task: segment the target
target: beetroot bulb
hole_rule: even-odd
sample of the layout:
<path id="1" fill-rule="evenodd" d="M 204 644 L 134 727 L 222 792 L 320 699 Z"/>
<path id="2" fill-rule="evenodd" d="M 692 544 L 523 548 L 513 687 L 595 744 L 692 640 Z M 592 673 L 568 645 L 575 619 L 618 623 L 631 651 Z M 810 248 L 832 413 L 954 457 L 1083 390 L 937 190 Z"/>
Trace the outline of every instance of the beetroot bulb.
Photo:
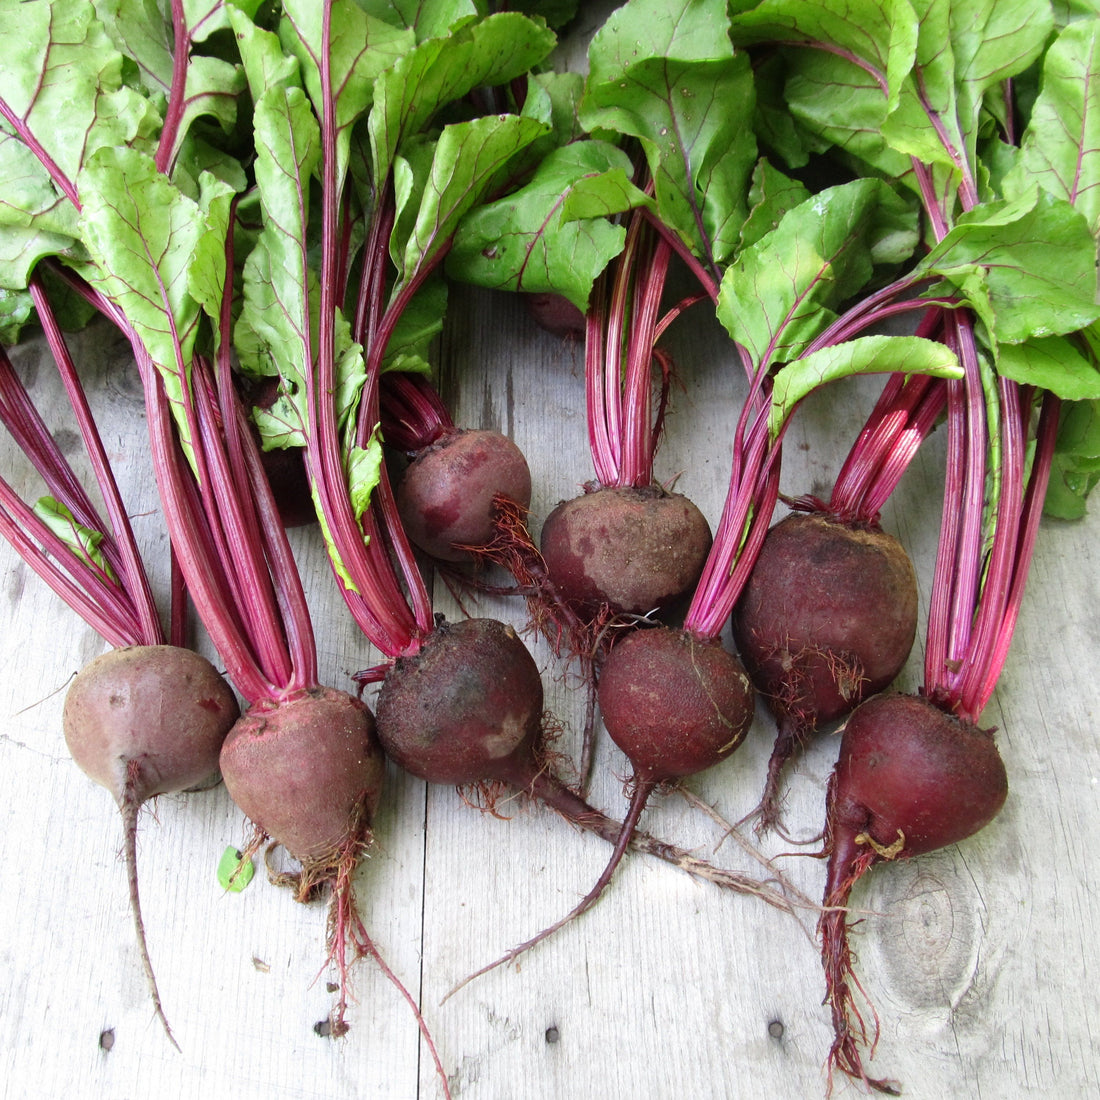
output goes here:
<path id="1" fill-rule="evenodd" d="M 902 670 L 910 654 L 917 629 L 917 578 L 903 544 L 882 528 L 879 512 L 942 410 L 945 392 L 942 380 L 922 375 L 891 375 L 844 463 L 828 503 L 809 496 L 789 501 L 793 511 L 770 529 L 731 620 L 736 649 L 775 718 L 777 730 L 762 797 L 754 812 L 758 834 L 780 824 L 780 783 L 785 764 L 824 726 L 844 717 L 862 700 L 888 687 Z M 932 330 L 940 321 L 934 309 L 918 331 Z"/>
<path id="2" fill-rule="evenodd" d="M 1008 795 L 1008 779 L 991 731 L 979 721 L 1003 668 L 1025 585 L 1047 483 L 1058 420 L 1058 400 L 999 377 L 984 386 L 975 357 L 960 355 L 968 371 L 963 381 L 948 383 L 948 477 L 925 649 L 924 685 L 918 695 L 882 694 L 862 702 L 846 720 L 838 759 L 827 789 L 825 847 L 828 864 L 819 936 L 834 1034 L 828 1065 L 885 1093 L 898 1092 L 897 1082 L 869 1076 L 863 1065 L 863 1048 L 875 1042 L 855 1001 L 860 988 L 849 947 L 846 907 L 856 883 L 878 862 L 916 856 L 964 840 L 983 828 L 996 816 Z M 984 504 L 987 520 L 971 515 L 961 503 L 974 489 Z M 952 337 L 964 350 L 968 339 L 966 318 L 951 320 Z M 986 416 L 990 400 L 998 405 L 996 430 Z M 1028 468 L 1029 432 L 1036 421 L 1033 457 Z M 974 448 L 969 435 L 979 431 L 986 447 Z"/>
<path id="3" fill-rule="evenodd" d="M 456 563 L 476 560 L 480 548 L 488 546 L 498 536 L 502 506 L 509 506 L 525 514 L 531 502 L 531 473 L 522 452 L 510 438 L 490 429 L 461 429 L 455 426 L 436 391 L 425 377 L 396 371 L 383 374 L 381 389 L 381 410 L 384 440 L 404 453 L 410 460 L 396 487 L 396 506 L 409 541 L 439 561 Z"/>
<path id="4" fill-rule="evenodd" d="M 62 716 L 63 734 L 74 761 L 90 778 L 111 792 L 122 816 L 129 897 L 140 957 L 156 1015 L 175 1046 L 150 959 L 139 895 L 136 847 L 139 811 L 150 798 L 195 787 L 216 773 L 221 745 L 239 713 L 238 703 L 228 683 L 205 657 L 183 646 L 167 644 L 129 519 L 79 377 L 43 287 L 36 276 L 30 288 L 53 358 L 63 381 L 103 504 L 97 508 L 40 416 L 6 354 L 0 349 L 0 419 L 48 486 L 55 507 L 68 515 L 74 527 L 96 533 L 95 560 L 82 545 L 64 540 L 0 478 L 0 531 L 35 572 L 112 647 L 80 669 L 66 693 Z M 173 637 L 182 637 L 181 606 L 173 605 Z"/>
<path id="5" fill-rule="evenodd" d="M 673 250 L 637 212 L 630 220 L 623 252 L 594 285 L 587 317 L 585 347 L 586 405 L 591 455 L 597 476 L 578 497 L 559 503 L 542 522 L 540 553 L 556 593 L 582 616 L 596 621 L 611 616 L 637 616 L 668 607 L 693 589 L 711 544 L 711 530 L 703 514 L 689 499 L 660 485 L 654 477 L 654 460 L 663 429 L 671 367 L 669 358 L 656 344 L 667 325 L 690 303 L 682 302 L 662 318 L 658 313 Z M 653 397 L 654 368 L 663 380 L 658 398 Z"/>

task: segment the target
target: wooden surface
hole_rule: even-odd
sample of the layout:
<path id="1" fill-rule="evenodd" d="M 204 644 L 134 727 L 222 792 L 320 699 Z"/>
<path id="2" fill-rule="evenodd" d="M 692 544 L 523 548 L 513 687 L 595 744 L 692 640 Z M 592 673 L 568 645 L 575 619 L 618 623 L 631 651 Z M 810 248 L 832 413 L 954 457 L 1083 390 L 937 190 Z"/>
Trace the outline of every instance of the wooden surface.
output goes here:
<path id="1" fill-rule="evenodd" d="M 0 930 L 0 1091 L 6 1097 L 229 1097 L 251 1100 L 438 1097 L 442 1094 L 408 1008 L 369 960 L 354 968 L 351 1034 L 337 1042 L 314 1033 L 332 1006 L 324 962 L 325 906 L 300 906 L 260 875 L 242 895 L 222 893 L 214 869 L 224 847 L 246 839 L 247 825 L 222 788 L 160 800 L 141 820 L 138 860 L 151 953 L 181 1052 L 172 1048 L 154 1018 L 134 946 L 114 802 L 69 760 L 59 725 L 64 688 L 78 667 L 105 647 L 5 546 L 0 551 L 0 767 L 6 794 L 0 810 Z M 567 911 L 599 873 L 608 848 L 537 807 L 507 806 L 508 820 L 478 813 L 449 788 L 428 788 L 391 768 L 372 855 L 355 882 L 366 923 L 387 960 L 420 1001 L 457 1097 L 475 1099 L 823 1097 L 829 1029 L 810 913 L 800 922 L 753 899 L 722 893 L 642 856 L 628 859 L 598 907 L 521 961 L 480 979 L 440 1006 L 451 984 Z M 900 1078 L 910 1098 L 1097 1095 L 1098 961 L 1097 753 L 1100 525 L 1096 514 L 1079 524 L 1045 524 L 1015 645 L 986 721 L 997 726 L 1012 788 L 1004 813 L 978 837 L 940 853 L 876 871 L 853 901 L 870 912 L 856 937 L 860 974 L 882 1020 L 874 1072 Z M 460 291 L 439 353 L 457 421 L 512 432 L 535 472 L 534 522 L 592 474 L 585 442 L 580 350 L 539 332 L 512 298 Z M 716 521 L 728 471 L 728 438 L 743 387 L 723 332 L 701 312 L 669 333 L 682 381 L 658 465 Z M 165 584 L 165 539 L 152 493 L 138 387 L 124 343 L 102 327 L 73 341 L 79 362 L 95 375 L 91 387 L 160 591 Z M 815 396 L 796 417 L 785 453 L 784 490 L 824 492 L 875 391 L 871 380 Z M 342 608 L 313 532 L 297 532 L 295 542 L 315 610 L 324 677 L 338 686 L 375 659 Z M 933 436 L 885 516 L 914 556 L 926 602 L 938 521 L 943 439 Z M 732 821 L 756 803 L 772 733 L 762 709 L 745 746 L 688 786 Z M 826 736 L 798 764 L 789 781 L 788 824 L 809 839 L 822 827 L 823 790 L 838 742 Z M 720 829 L 677 794 L 653 800 L 645 825 L 705 854 L 720 840 Z M 558 748 L 574 757 L 583 702 L 570 675 L 537 644 L 549 706 L 565 726 Z M 619 816 L 626 761 L 602 736 L 591 800 Z M 33 344 L 17 351 L 16 363 L 48 410 L 64 413 L 49 359 Z M 809 895 L 821 895 L 821 862 L 790 855 L 778 866 Z M 24 461 L 4 440 L 1 471 L 17 485 L 33 486 Z M 727 842 L 713 857 L 725 865 L 759 874 L 752 859 Z M 494 598 L 477 609 L 522 624 L 522 604 Z M 900 684 L 919 682 L 919 646 Z M 438 610 L 457 613 L 438 583 Z M 838 1078 L 835 1097 L 861 1091 Z"/>

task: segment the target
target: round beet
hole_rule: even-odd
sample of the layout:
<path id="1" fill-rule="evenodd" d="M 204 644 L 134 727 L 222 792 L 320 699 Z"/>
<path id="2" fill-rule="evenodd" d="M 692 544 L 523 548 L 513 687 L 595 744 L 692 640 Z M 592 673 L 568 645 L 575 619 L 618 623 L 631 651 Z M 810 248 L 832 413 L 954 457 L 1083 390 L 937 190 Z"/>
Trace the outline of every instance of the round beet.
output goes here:
<path id="1" fill-rule="evenodd" d="M 669 605 L 691 589 L 700 576 L 712 540 L 709 525 L 697 507 L 686 497 L 657 488 L 609 487 L 597 489 L 559 504 L 543 522 L 540 548 L 550 577 L 561 598 L 590 613 L 606 603 L 613 611 L 640 615 Z"/>
<path id="2" fill-rule="evenodd" d="M 229 795 L 250 821 L 304 865 L 328 863 L 350 844 L 359 844 L 366 838 L 380 798 L 385 760 L 375 735 L 374 719 L 367 705 L 342 691 L 318 687 L 285 701 L 264 700 L 251 707 L 232 728 L 221 752 L 221 769 Z"/>
<path id="3" fill-rule="evenodd" d="M 271 876 L 276 883 L 293 886 L 298 901 L 308 901 L 324 888 L 329 889 L 328 953 L 338 972 L 339 997 L 329 1022 L 332 1036 L 346 1034 L 349 958 L 371 953 L 385 968 L 358 914 L 352 878 L 361 856 L 372 839 L 371 827 L 383 784 L 384 758 L 376 738 L 374 718 L 367 706 L 345 692 L 318 686 L 284 698 L 259 700 L 239 719 L 223 745 L 220 767 L 230 796 L 258 830 L 250 851 L 266 837 L 279 844 L 302 866 L 298 873 Z"/>
<path id="4" fill-rule="evenodd" d="M 794 714 L 812 725 L 839 717 L 852 709 L 860 700 L 887 687 L 902 669 L 912 648 L 917 622 L 917 588 L 914 567 L 900 542 L 879 528 L 851 527 L 821 514 L 793 513 L 769 530 L 733 617 L 734 638 L 751 677 L 778 715 Z"/>
<path id="5" fill-rule="evenodd" d="M 491 542 L 495 533 L 495 501 L 501 497 L 528 509 L 531 496 L 531 474 L 522 452 L 509 438 L 490 430 L 455 430 L 443 434 L 435 443 L 421 451 L 405 471 L 397 490 L 397 506 L 409 539 L 428 554 L 445 561 L 466 561 L 471 554 L 464 547 L 479 547 Z"/>
<path id="6" fill-rule="evenodd" d="M 130 904 L 143 968 L 157 1015 L 171 1040 L 175 1043 L 164 1013 L 148 951 L 138 891 L 136 843 L 138 813 L 143 802 L 156 795 L 185 790 L 201 783 L 217 771 L 220 748 L 239 714 L 238 701 L 227 683 L 210 662 L 194 651 L 167 645 L 148 645 L 113 649 L 94 659 L 77 674 L 66 695 L 62 718 L 64 737 L 74 760 L 88 776 L 111 792 L 122 814 Z"/>
<path id="7" fill-rule="evenodd" d="M 637 775 L 661 781 L 694 774 L 724 759 L 740 745 L 752 722 L 754 711 L 753 688 L 740 662 L 716 641 L 701 639 L 685 631 L 661 627 L 636 631 L 620 639 L 612 648 L 599 678 L 598 698 L 607 732 L 631 761 Z"/>
<path id="8" fill-rule="evenodd" d="M 731 620 L 736 647 L 756 687 L 763 693 L 777 721 L 777 736 L 760 805 L 758 827 L 762 832 L 778 821 L 779 783 L 784 764 L 822 724 L 850 712 L 861 700 L 886 688 L 903 668 L 913 645 L 917 623 L 917 588 L 914 567 L 900 542 L 877 527 L 851 526 L 820 513 L 793 513 L 770 529 Z"/>
<path id="9" fill-rule="evenodd" d="M 156 795 L 194 787 L 216 772 L 222 743 L 239 714 L 238 702 L 226 681 L 207 659 L 192 650 L 165 645 L 124 647 L 105 652 L 80 670 L 66 694 L 62 718 L 64 737 L 74 760 L 88 776 L 109 790 L 121 808 L 136 800 L 138 804 Z"/>
<path id="10" fill-rule="evenodd" d="M 550 292 L 534 292 L 525 295 L 523 300 L 529 314 L 536 323 L 546 331 L 560 338 L 582 338 L 586 333 L 586 318 L 584 313 L 567 298 L 563 295 Z"/>
<path id="11" fill-rule="evenodd" d="M 403 769 L 430 782 L 462 784 L 500 779 L 526 786 L 541 727 L 543 707 L 543 688 L 539 670 L 531 654 L 512 627 L 493 619 L 468 619 L 453 623 L 441 622 L 415 655 L 398 659 L 384 681 L 376 702 L 378 733 L 385 752 Z"/>
<path id="12" fill-rule="evenodd" d="M 1007 798 L 1007 776 L 991 732 L 948 713 L 924 696 L 888 694 L 872 697 L 855 709 L 846 723 L 839 756 L 828 786 L 826 828 L 827 878 L 819 934 L 834 1035 L 829 1057 L 830 1065 L 882 1092 L 896 1094 L 900 1088 L 891 1080 L 870 1078 L 864 1070 L 861 1049 L 875 1043 L 854 1000 L 859 987 L 848 942 L 847 906 L 853 886 L 875 862 L 918 855 L 958 842 L 976 833 L 995 817 Z"/>

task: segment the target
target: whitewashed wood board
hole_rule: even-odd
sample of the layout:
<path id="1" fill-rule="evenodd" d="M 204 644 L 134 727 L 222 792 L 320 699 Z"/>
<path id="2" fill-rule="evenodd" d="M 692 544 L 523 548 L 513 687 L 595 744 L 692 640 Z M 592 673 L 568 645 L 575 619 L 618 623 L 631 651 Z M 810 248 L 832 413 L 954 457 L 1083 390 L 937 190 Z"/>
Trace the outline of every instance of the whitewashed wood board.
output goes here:
<path id="1" fill-rule="evenodd" d="M 408 1008 L 369 960 L 356 965 L 350 1035 L 336 1042 L 313 1031 L 332 1006 L 324 963 L 325 906 L 300 906 L 260 876 L 242 895 L 223 894 L 213 874 L 222 849 L 247 837 L 247 825 L 222 788 L 160 800 L 142 819 L 138 855 L 150 949 L 181 1052 L 171 1048 L 153 1015 L 135 949 L 114 803 L 69 761 L 59 723 L 68 678 L 104 645 L 6 547 L 0 548 L 0 761 L 8 795 L 0 812 L 0 847 L 7 884 L 0 897 L 0 1088 L 5 1096 L 230 1096 L 245 1098 L 439 1097 L 441 1090 Z M 510 805 L 507 820 L 477 812 L 449 788 L 428 788 L 391 768 L 372 855 L 356 880 L 365 921 L 386 959 L 420 1001 L 456 1095 L 476 1100 L 551 1100 L 557 1098 L 824 1096 L 829 1027 L 812 924 L 695 882 L 652 859 L 628 858 L 600 905 L 514 966 L 494 971 L 439 1005 L 454 982 L 567 911 L 599 873 L 609 849 L 538 807 Z M 860 974 L 881 1017 L 882 1035 L 872 1071 L 901 1079 L 909 1097 L 1083 1095 L 1097 1092 L 1096 892 L 1098 666 L 1100 587 L 1096 515 L 1076 524 L 1045 523 L 1011 659 L 985 718 L 996 727 L 1013 789 L 1003 814 L 979 836 L 941 853 L 876 871 L 853 901 L 869 914 L 856 937 Z M 460 290 L 441 347 L 442 379 L 460 423 L 501 427 L 517 438 L 535 473 L 534 521 L 592 476 L 585 437 L 580 350 L 539 331 L 510 297 Z M 726 486 L 730 431 L 744 388 L 723 332 L 700 312 L 669 334 L 682 379 L 658 465 L 716 521 Z M 163 593 L 168 553 L 149 473 L 140 394 L 124 342 L 100 327 L 75 339 L 146 551 Z M 870 379 L 813 397 L 796 418 L 784 452 L 784 491 L 825 491 L 876 390 Z M 351 672 L 376 661 L 337 597 L 315 532 L 294 533 L 314 609 L 324 678 L 345 687 Z M 885 515 L 914 556 L 926 602 L 939 515 L 943 440 L 933 436 Z M 688 786 L 732 820 L 755 804 L 771 742 L 763 707 L 745 747 Z M 801 837 L 817 833 L 837 738 L 824 736 L 794 768 L 787 819 Z M 653 832 L 708 853 L 721 830 L 676 794 L 654 800 L 644 822 Z M 549 707 L 566 726 L 558 748 L 575 757 L 583 706 L 574 678 L 537 642 Z M 626 760 L 602 737 L 590 797 L 619 816 Z M 59 424 L 65 408 L 40 345 L 18 349 L 15 361 Z M 819 860 L 792 854 L 778 864 L 802 890 L 819 897 L 825 871 Z M 17 485 L 32 486 L 26 463 L 5 440 L 0 470 Z M 494 597 L 476 609 L 523 625 L 523 604 Z M 756 874 L 755 863 L 728 842 L 713 858 Z M 459 613 L 443 585 L 436 583 L 439 611 Z M 900 685 L 920 682 L 919 647 Z M 834 1096 L 858 1095 L 858 1087 L 837 1079 Z"/>

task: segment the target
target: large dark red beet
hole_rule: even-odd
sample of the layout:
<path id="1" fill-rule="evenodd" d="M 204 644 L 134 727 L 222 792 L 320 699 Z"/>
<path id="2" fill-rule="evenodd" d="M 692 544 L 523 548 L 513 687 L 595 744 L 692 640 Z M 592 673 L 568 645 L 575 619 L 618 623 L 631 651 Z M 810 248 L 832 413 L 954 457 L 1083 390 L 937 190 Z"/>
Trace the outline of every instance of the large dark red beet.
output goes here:
<path id="1" fill-rule="evenodd" d="M 899 541 L 878 528 L 851 527 L 819 514 L 793 513 L 770 529 L 733 616 L 734 639 L 752 679 L 778 714 L 797 714 L 813 725 L 845 715 L 863 698 L 881 691 L 897 677 L 912 649 L 917 622 L 917 585 L 912 563 Z"/>
<path id="2" fill-rule="evenodd" d="M 853 885 L 878 861 L 920 855 L 965 839 L 989 824 L 1003 806 L 1008 790 L 1006 771 L 990 732 L 946 712 L 925 697 L 888 693 L 866 700 L 849 716 L 827 795 L 826 844 L 828 871 L 819 931 L 826 984 L 826 1002 L 831 1008 L 834 1036 L 828 1064 L 880 1091 L 896 1095 L 901 1088 L 892 1080 L 869 1077 L 863 1066 L 862 1048 L 874 1049 L 874 1038 L 854 1000 L 860 988 L 848 943 L 847 906 Z"/>
<path id="3" fill-rule="evenodd" d="M 376 704 L 379 737 L 387 755 L 408 772 L 430 782 L 464 784 L 499 779 L 525 786 L 532 770 L 531 763 L 542 723 L 543 689 L 540 673 L 532 655 L 512 627 L 493 619 L 465 619 L 453 623 L 441 622 L 414 656 L 399 658 L 383 683 Z"/>
<path id="4" fill-rule="evenodd" d="M 697 507 L 683 495 L 668 493 L 659 488 L 604 487 L 559 504 L 544 521 L 541 534 L 541 551 L 551 580 L 561 597 L 582 611 L 593 612 L 606 603 L 613 611 L 641 615 L 667 606 L 689 591 L 699 578 L 712 541 L 709 525 Z"/>

